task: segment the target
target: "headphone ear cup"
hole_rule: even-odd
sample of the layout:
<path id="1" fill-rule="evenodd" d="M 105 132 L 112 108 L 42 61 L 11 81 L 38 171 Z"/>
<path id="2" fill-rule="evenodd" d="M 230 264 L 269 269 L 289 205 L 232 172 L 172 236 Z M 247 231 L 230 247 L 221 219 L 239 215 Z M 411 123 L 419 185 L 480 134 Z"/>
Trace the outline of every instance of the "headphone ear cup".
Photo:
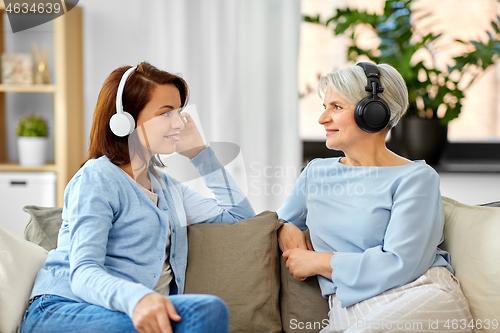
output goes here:
<path id="1" fill-rule="evenodd" d="M 366 132 L 370 133 L 374 133 L 380 131 L 386 127 L 390 119 L 391 114 L 388 106 L 382 99 L 370 97 L 366 97 L 357 103 L 354 113 L 354 117 L 357 124 L 360 128 Z"/>
<path id="2" fill-rule="evenodd" d="M 111 131 L 117 136 L 122 137 L 129 135 L 135 128 L 135 121 L 133 117 L 127 112 L 123 111 L 122 113 L 115 113 L 111 118 L 109 123 Z"/>

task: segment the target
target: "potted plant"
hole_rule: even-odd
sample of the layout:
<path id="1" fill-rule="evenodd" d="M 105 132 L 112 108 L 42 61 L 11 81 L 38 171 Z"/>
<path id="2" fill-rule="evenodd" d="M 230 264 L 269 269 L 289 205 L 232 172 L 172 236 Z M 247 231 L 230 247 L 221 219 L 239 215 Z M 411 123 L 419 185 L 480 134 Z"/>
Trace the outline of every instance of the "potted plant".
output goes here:
<path id="1" fill-rule="evenodd" d="M 387 63 L 398 70 L 407 84 L 409 95 L 409 108 L 404 118 L 391 132 L 391 139 L 387 146 L 410 159 L 424 159 L 431 164 L 437 164 L 441 152 L 447 141 L 447 124 L 459 116 L 465 91 L 483 71 L 495 61 L 500 51 L 500 31 L 496 22 L 491 22 L 496 36 L 488 32 L 489 41 L 485 43 L 478 41 L 466 42 L 456 39 L 457 43 L 468 44 L 473 51 L 454 58 L 454 66 L 438 66 L 435 62 L 438 42 L 441 36 L 432 33 L 422 34 L 415 28 L 415 22 L 428 15 L 414 9 L 415 0 L 386 0 L 382 15 L 369 13 L 365 11 L 347 8 L 337 10 L 334 16 L 322 21 L 319 15 L 315 17 L 304 17 L 305 21 L 327 25 L 334 24 L 335 35 L 349 33 L 350 39 L 347 55 L 348 61 L 357 61 L 362 55 L 377 63 Z M 361 25 L 368 27 L 381 40 L 377 48 L 365 49 L 360 46 L 360 36 L 355 29 Z"/>
<path id="2" fill-rule="evenodd" d="M 18 136 L 18 142 L 19 162 L 21 166 L 37 166 L 45 164 L 46 160 L 47 142 L 47 126 L 45 120 L 38 116 L 34 115 L 29 115 L 23 117 L 20 119 L 16 128 L 16 133 Z"/>

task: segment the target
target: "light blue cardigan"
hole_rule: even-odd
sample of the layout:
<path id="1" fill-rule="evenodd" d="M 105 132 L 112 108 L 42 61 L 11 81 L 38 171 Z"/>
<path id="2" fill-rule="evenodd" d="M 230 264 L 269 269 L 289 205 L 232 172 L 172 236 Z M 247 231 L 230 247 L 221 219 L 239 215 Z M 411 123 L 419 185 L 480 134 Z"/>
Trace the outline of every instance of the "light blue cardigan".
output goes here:
<path id="1" fill-rule="evenodd" d="M 164 173 L 160 173 L 160 178 L 151 177 L 153 191 L 158 194 L 158 206 L 154 205 L 144 192 L 117 166 L 106 157 L 90 160 L 79 170 L 66 187 L 64 198 L 63 223 L 59 232 L 57 249 L 50 251 L 44 267 L 38 273 L 31 297 L 43 294 L 53 294 L 79 301 L 99 305 L 111 310 L 123 312 L 132 318 L 133 311 L 138 301 L 153 290 L 159 279 L 164 261 L 169 226 L 171 230 L 170 264 L 175 278 L 171 293 L 183 294 L 187 261 L 187 225 L 201 222 L 222 223 L 234 223 L 242 219 L 253 217 L 255 213 L 245 196 L 208 147 L 190 161 L 203 177 L 205 183 L 214 195 L 215 199 L 205 197 Z"/>

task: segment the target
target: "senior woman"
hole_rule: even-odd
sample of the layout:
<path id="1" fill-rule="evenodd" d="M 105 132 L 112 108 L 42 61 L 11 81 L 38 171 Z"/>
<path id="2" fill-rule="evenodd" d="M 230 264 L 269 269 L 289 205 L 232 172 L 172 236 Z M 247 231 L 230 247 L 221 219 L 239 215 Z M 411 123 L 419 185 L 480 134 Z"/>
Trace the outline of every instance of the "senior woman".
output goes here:
<path id="1" fill-rule="evenodd" d="M 438 174 L 423 161 L 411 161 L 388 150 L 384 142 L 388 131 L 395 126 L 407 109 L 408 93 L 404 80 L 394 68 L 386 64 L 361 63 L 321 77 L 318 88 L 319 95 L 324 98 L 324 111 L 318 121 L 326 130 L 326 147 L 344 152 L 345 157 L 337 158 L 315 159 L 306 166 L 289 196 L 278 211 L 278 216 L 288 222 L 279 230 L 279 242 L 287 268 L 296 280 L 300 280 L 317 275 L 323 296 L 329 299 L 329 325 L 321 332 L 369 332 L 442 330 L 459 332 L 470 332 L 469 324 L 471 320 L 468 304 L 453 273 L 448 254 L 437 246 L 443 241 L 444 214 L 442 210 Z M 312 246 L 301 230 L 309 228 Z"/>

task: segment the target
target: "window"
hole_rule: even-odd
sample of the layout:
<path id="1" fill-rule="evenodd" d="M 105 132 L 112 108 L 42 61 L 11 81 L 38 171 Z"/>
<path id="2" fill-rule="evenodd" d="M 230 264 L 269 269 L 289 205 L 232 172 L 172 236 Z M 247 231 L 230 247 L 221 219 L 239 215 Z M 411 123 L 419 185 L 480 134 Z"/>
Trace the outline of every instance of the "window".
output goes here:
<path id="1" fill-rule="evenodd" d="M 299 108 L 301 137 L 304 141 L 325 141 L 323 129 L 317 122 L 323 108 L 316 91 L 318 77 L 337 69 L 348 65 L 346 59 L 346 36 L 334 36 L 332 28 L 310 23 L 302 22 L 299 64 L 299 84 L 301 96 Z M 451 64 L 451 58 L 465 51 L 465 47 L 452 41 L 456 38 L 467 40 L 487 37 L 485 30 L 493 30 L 490 23 L 500 11 L 500 3 L 496 0 L 443 0 L 438 2 L 431 0 L 417 0 L 415 6 L 430 12 L 432 17 L 421 21 L 417 27 L 423 30 L 430 29 L 435 33 L 443 33 L 440 44 L 435 46 L 442 52 L 437 60 L 439 65 Z M 500 143 L 500 101 L 497 97 L 500 86 L 500 65 L 492 66 L 467 90 L 460 117 L 449 123 L 448 139 L 451 143 L 478 142 Z M 337 8 L 348 5 L 352 8 L 359 8 L 381 13 L 385 1 L 361 0 L 350 1 L 342 0 L 302 0 L 302 14 L 313 16 L 319 14 L 324 18 L 332 16 Z M 374 36 L 367 36 L 367 43 L 374 43 Z"/>

